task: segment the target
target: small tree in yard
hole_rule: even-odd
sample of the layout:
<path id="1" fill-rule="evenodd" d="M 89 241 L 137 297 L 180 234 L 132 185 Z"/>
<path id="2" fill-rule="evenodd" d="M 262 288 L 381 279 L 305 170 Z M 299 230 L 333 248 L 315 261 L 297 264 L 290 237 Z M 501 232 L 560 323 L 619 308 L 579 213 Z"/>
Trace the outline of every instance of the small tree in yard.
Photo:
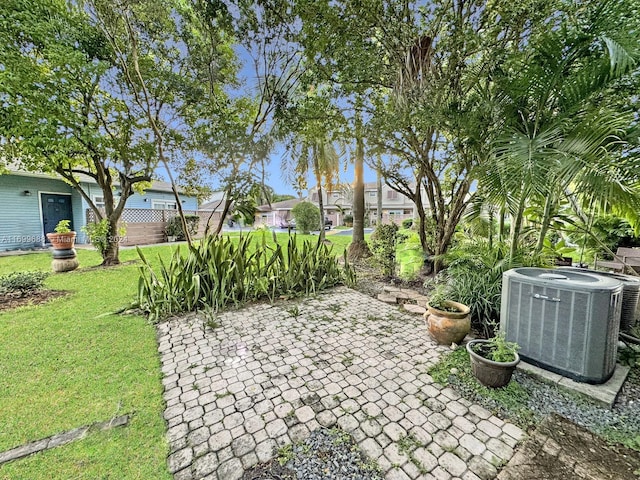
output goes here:
<path id="1" fill-rule="evenodd" d="M 158 162 L 153 144 L 148 138 L 144 112 L 132 107 L 128 101 L 132 93 L 122 82 L 110 48 L 105 37 L 76 3 L 53 0 L 43 0 L 32 4 L 23 0 L 7 0 L 0 11 L 0 66 L 0 146 L 0 163 L 10 158 L 11 167 L 57 174 L 78 191 L 105 229 L 106 242 L 102 251 L 103 265 L 118 264 L 118 224 L 127 200 L 136 191 L 140 192 L 148 186 Z M 98 208 L 92 196 L 80 182 L 80 175 L 88 176 L 99 186 L 104 203 L 104 209 Z"/>
<path id="2" fill-rule="evenodd" d="M 319 208 L 309 202 L 301 202 L 295 206 L 292 210 L 293 215 L 296 222 L 296 228 L 304 234 L 309 234 L 312 228 L 317 227 L 317 220 L 320 214 Z"/>

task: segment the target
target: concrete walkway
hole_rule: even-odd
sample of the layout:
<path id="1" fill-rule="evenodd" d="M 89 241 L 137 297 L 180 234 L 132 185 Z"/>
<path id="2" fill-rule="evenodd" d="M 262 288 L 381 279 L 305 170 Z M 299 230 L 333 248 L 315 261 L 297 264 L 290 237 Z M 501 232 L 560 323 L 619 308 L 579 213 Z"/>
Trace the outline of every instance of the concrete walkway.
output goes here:
<path id="1" fill-rule="evenodd" d="M 168 465 L 176 480 L 199 479 L 237 480 L 244 470 L 274 457 L 281 446 L 304 439 L 315 428 L 336 426 L 350 433 L 368 456 L 377 462 L 388 479 L 491 479 L 513 455 L 515 444 L 525 436 L 519 428 L 499 419 L 486 410 L 460 397 L 454 390 L 437 385 L 425 371 L 448 349 L 437 346 L 429 339 L 423 319 L 344 287 L 310 298 L 271 305 L 260 304 L 219 315 L 216 328 L 207 327 L 202 317 L 194 316 L 157 325 L 161 358 L 170 450 Z"/>

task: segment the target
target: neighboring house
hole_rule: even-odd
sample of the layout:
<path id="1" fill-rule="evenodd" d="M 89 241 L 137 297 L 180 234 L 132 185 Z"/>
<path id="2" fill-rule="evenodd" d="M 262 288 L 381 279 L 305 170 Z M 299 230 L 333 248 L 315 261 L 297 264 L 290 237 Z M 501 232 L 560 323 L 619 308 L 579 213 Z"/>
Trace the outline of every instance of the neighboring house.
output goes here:
<path id="1" fill-rule="evenodd" d="M 225 192 L 221 191 L 216 191 L 202 204 L 199 206 L 199 210 L 206 218 L 201 217 L 205 223 L 209 223 L 211 229 L 215 229 L 218 225 L 224 209 L 225 199 Z M 224 221 L 228 220 L 233 209 L 233 203 L 231 205 Z"/>
<path id="2" fill-rule="evenodd" d="M 418 217 L 415 211 L 415 204 L 405 196 L 392 189 L 387 185 L 382 184 L 382 222 L 399 224 L 405 219 Z M 323 188 L 323 202 L 326 216 L 332 221 L 334 226 L 344 225 L 344 215 L 352 215 L 353 191 L 351 185 L 339 185 L 328 191 Z M 377 186 L 375 182 L 365 183 L 365 215 L 369 220 L 370 225 L 375 224 L 377 217 L 377 211 L 378 197 Z M 308 200 L 318 205 L 318 189 L 314 187 L 309 190 Z"/>
<path id="3" fill-rule="evenodd" d="M 0 175 L 0 202 L 3 207 L 0 211 L 0 251 L 41 247 L 47 243 L 46 234 L 52 232 L 60 220 L 70 219 L 72 229 L 78 232 L 77 243 L 87 243 L 86 235 L 81 230 L 91 215 L 88 204 L 78 191 L 59 178 L 48 174 L 19 171 Z M 142 195 L 135 193 L 128 199 L 123 219 L 127 224 L 144 223 L 148 221 L 143 211 L 156 210 L 177 210 L 177 205 L 169 183 L 163 182 L 154 182 L 150 188 Z M 79 176 L 84 190 L 98 207 L 104 205 L 101 188 L 89 177 Z M 189 211 L 196 211 L 198 206 L 196 197 L 182 196 L 182 209 Z M 153 243 L 153 241 L 142 241 L 139 243 Z"/>
<path id="4" fill-rule="evenodd" d="M 262 205 L 256 208 L 255 221 L 255 226 L 264 225 L 272 227 L 286 227 L 293 218 L 291 211 L 295 206 L 303 200 L 300 199 L 292 199 L 273 203 L 270 205 Z"/>

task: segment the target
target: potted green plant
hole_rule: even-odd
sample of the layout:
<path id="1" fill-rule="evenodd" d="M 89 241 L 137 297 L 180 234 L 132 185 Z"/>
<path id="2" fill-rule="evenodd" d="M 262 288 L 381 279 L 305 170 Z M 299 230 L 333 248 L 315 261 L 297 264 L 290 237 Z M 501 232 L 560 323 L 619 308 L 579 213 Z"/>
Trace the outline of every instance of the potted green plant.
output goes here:
<path id="1" fill-rule="evenodd" d="M 438 344 L 446 345 L 459 344 L 469 332 L 471 327 L 471 323 L 470 308 L 464 304 L 451 300 L 450 296 L 445 287 L 439 286 L 432 292 L 426 305 L 427 311 L 424 315 L 427 325 L 430 334 Z"/>
<path id="2" fill-rule="evenodd" d="M 167 238 L 167 242 L 175 242 L 183 233 L 180 217 L 176 216 L 169 219 L 167 223 L 165 231 Z"/>
<path id="3" fill-rule="evenodd" d="M 70 229 L 70 220 L 60 220 L 56 226 L 53 233 L 49 233 L 46 235 L 54 250 L 68 250 L 73 249 L 76 236 L 76 232 Z"/>
<path id="4" fill-rule="evenodd" d="M 520 361 L 517 351 L 519 347 L 516 343 L 507 341 L 504 333 L 501 332 L 489 340 L 479 339 L 470 341 L 466 346 L 470 359 L 472 372 L 481 384 L 491 388 L 497 388 L 505 386 L 510 382 L 513 372 Z"/>

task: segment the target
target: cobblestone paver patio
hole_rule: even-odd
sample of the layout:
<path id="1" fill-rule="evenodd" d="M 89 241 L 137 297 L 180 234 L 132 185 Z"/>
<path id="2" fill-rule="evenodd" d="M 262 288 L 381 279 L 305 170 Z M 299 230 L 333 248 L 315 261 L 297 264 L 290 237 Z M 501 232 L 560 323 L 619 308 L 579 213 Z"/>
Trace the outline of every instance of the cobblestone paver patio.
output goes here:
<path id="1" fill-rule="evenodd" d="M 516 444 L 525 434 L 517 427 L 504 421 L 459 396 L 454 390 L 437 385 L 425 371 L 448 349 L 437 346 L 430 340 L 423 320 L 355 291 L 341 287 L 313 298 L 268 305 L 261 304 L 219 315 L 217 328 L 209 328 L 198 316 L 159 324 L 158 333 L 164 383 L 170 452 L 168 465 L 176 480 L 200 479 L 237 480 L 244 470 L 274 457 L 281 446 L 302 440 L 315 428 L 336 426 L 350 433 L 368 456 L 377 462 L 388 479 L 487 479 L 496 477 L 497 469 L 512 457 Z"/>

